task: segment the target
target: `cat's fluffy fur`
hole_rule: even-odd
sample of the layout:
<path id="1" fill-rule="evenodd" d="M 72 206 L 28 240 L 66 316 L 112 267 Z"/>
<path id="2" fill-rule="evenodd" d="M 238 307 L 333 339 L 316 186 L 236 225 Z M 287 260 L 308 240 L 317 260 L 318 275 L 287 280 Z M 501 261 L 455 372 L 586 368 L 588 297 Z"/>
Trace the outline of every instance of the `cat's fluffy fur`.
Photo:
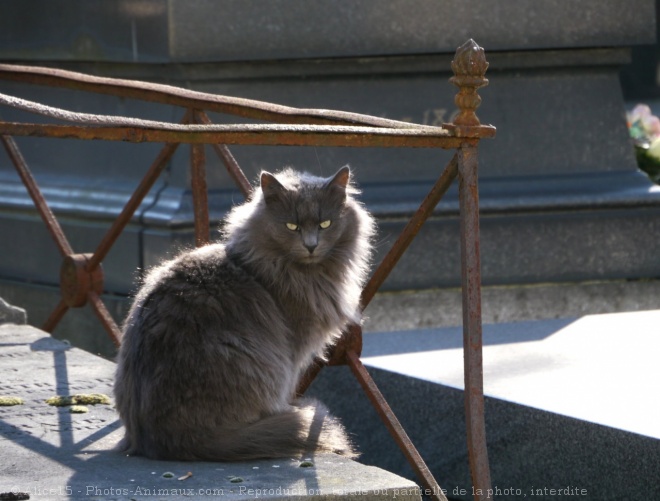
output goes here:
<path id="1" fill-rule="evenodd" d="M 287 169 L 275 175 L 264 172 L 250 200 L 234 208 L 227 217 L 222 242 L 186 252 L 148 273 L 125 322 L 115 381 L 116 405 L 127 432 L 119 447 L 127 453 L 162 459 L 197 460 L 238 460 L 273 457 L 291 457 L 305 452 L 330 451 L 353 457 L 353 448 L 341 424 L 319 402 L 295 398 L 296 385 L 309 364 L 333 342 L 350 322 L 360 323 L 359 298 L 369 263 L 374 225 L 372 218 L 356 199 L 348 167 L 343 167 L 333 178 L 325 179 Z"/>

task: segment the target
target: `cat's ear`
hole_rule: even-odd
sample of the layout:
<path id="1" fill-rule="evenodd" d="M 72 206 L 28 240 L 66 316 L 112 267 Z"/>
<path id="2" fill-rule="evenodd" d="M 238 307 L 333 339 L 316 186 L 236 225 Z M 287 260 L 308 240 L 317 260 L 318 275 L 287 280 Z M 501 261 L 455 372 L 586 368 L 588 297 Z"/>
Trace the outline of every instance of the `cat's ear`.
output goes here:
<path id="1" fill-rule="evenodd" d="M 267 203 L 280 195 L 285 189 L 277 179 L 269 172 L 264 171 L 261 173 L 260 182 L 261 188 L 265 199 Z"/>
<path id="2" fill-rule="evenodd" d="M 338 170 L 331 180 L 325 185 L 328 187 L 337 187 L 345 190 L 350 180 L 350 167 L 347 165 Z"/>

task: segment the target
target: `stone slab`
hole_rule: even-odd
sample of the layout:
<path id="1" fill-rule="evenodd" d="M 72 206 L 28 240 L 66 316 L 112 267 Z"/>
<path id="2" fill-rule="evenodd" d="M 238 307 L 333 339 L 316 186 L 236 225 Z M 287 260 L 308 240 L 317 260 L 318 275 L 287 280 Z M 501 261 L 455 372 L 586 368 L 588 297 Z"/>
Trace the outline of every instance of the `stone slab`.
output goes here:
<path id="1" fill-rule="evenodd" d="M 30 494 L 30 499 L 52 499 L 56 498 L 105 500 L 124 499 L 182 499 L 201 498 L 237 500 L 254 499 L 302 500 L 307 499 L 397 499 L 420 500 L 419 489 L 413 482 L 387 472 L 330 454 L 311 456 L 313 467 L 300 467 L 302 458 L 234 463 L 156 461 L 138 457 L 125 457 L 111 450 L 123 432 L 114 407 L 104 405 L 88 406 L 89 413 L 71 414 L 68 409 L 49 406 L 43 401 L 56 394 L 99 393 L 111 394 L 114 364 L 72 347 L 32 327 L 4 325 L 0 327 L 0 395 L 22 397 L 24 405 L 0 408 L 0 465 L 0 493 L 21 492 Z"/>
<path id="2" fill-rule="evenodd" d="M 660 440 L 660 400 L 650 395 L 660 395 L 660 365 L 656 361 L 660 348 L 660 310 L 585 316 L 580 318 L 489 325 L 484 328 L 484 392 L 487 396 L 654 438 Z M 366 338 L 363 359 L 365 365 L 463 390 L 463 345 L 461 328 L 450 329 L 371 334 Z"/>
<path id="3" fill-rule="evenodd" d="M 660 310 L 646 312 L 589 316 L 579 318 L 485 326 L 484 337 L 486 431 L 493 485 L 501 493 L 496 499 L 567 499 L 607 500 L 660 498 L 660 442 L 658 435 L 660 404 L 656 396 L 660 389 L 657 362 Z M 456 499 L 472 499 L 465 431 L 462 341 L 460 329 L 449 328 L 424 331 L 365 334 L 364 363 L 443 489 Z M 323 370 L 309 391 L 326 402 L 333 413 L 341 417 L 351 432 L 362 438 L 359 442 L 363 461 L 414 479 L 413 472 L 348 370 L 340 367 Z M 562 497 L 557 490 L 571 488 L 574 495 Z"/>

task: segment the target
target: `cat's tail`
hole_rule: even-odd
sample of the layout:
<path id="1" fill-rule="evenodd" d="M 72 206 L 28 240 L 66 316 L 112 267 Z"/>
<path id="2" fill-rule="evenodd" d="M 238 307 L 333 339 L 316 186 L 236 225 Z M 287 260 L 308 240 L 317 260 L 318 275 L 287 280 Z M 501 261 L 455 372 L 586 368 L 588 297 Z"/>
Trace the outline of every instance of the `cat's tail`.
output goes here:
<path id="1" fill-rule="evenodd" d="M 350 457 L 356 457 L 357 455 L 344 428 L 337 418 L 332 416 L 324 405 L 317 401 L 309 399 L 301 399 L 294 403 L 289 411 L 268 416 L 245 427 L 223 433 L 217 444 L 206 443 L 206 447 L 200 452 L 205 460 L 245 460 L 262 458 L 293 457 L 307 453 L 320 452 L 331 452 Z"/>
<path id="2" fill-rule="evenodd" d="M 160 451 L 154 455 L 162 459 L 187 459 L 209 461 L 237 461 L 269 458 L 294 457 L 317 452 L 332 452 L 351 458 L 358 457 L 344 428 L 337 418 L 332 416 L 324 405 L 317 401 L 309 399 L 300 399 L 292 405 L 288 411 L 267 416 L 260 420 L 242 427 L 230 429 L 221 429 L 212 435 L 206 434 L 196 437 L 189 435 L 192 441 L 186 444 L 178 443 L 187 451 Z"/>

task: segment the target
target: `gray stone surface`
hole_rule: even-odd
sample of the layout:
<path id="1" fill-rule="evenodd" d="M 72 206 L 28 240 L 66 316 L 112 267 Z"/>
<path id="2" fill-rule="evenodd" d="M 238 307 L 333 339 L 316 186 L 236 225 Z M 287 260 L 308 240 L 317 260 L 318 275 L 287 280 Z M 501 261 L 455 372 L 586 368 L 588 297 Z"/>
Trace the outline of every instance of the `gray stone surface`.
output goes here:
<path id="1" fill-rule="evenodd" d="M 500 489 L 499 499 L 587 499 L 592 500 L 653 499 L 660 496 L 660 402 L 655 396 L 660 390 L 660 369 L 654 359 L 660 347 L 660 310 L 642 312 L 484 326 L 484 351 L 487 435 L 493 487 Z M 451 494 L 465 489 L 468 495 L 456 495 L 456 499 L 471 499 L 464 421 L 462 336 L 459 327 L 433 330 L 391 333 L 366 334 L 363 361 L 443 488 Z M 412 478 L 413 473 L 364 397 L 357 383 L 345 368 L 325 369 L 310 391 L 324 400 L 359 438 L 364 461 Z M 549 491 L 568 487 L 581 494 L 570 497 Z"/>
<path id="2" fill-rule="evenodd" d="M 89 306 L 73 309 L 67 312 L 52 334 L 58 339 L 64 340 L 72 345 L 112 361 L 116 354 L 116 347 Z M 15 305 L 25 308 L 29 313 L 29 324 L 38 328 L 44 324 L 60 300 L 60 291 L 58 287 L 0 281 L 0 296 L 5 297 Z M 109 295 L 104 295 L 103 300 L 112 317 L 120 325 L 128 311 L 130 304 L 127 298 Z"/>
<path id="3" fill-rule="evenodd" d="M 500 286 L 487 286 L 482 288 L 482 317 L 485 324 L 505 323 L 535 320 L 564 318 L 606 313 L 639 311 L 660 309 L 660 280 L 620 281 L 594 281 L 590 282 Z M 395 331 L 442 327 L 458 326 L 462 324 L 462 293 L 460 288 L 445 288 L 441 289 L 415 290 L 381 293 L 376 295 L 365 311 L 366 318 L 364 329 L 372 332 Z"/>
<path id="4" fill-rule="evenodd" d="M 413 482 L 387 472 L 330 454 L 311 456 L 313 467 L 300 467 L 302 458 L 235 463 L 168 462 L 121 456 L 112 450 L 123 432 L 114 407 L 104 405 L 88 406 L 89 413 L 71 414 L 66 407 L 58 408 L 43 403 L 50 396 L 78 393 L 102 393 L 111 395 L 114 364 L 67 345 L 34 328 L 5 325 L 0 327 L 0 396 L 14 396 L 24 399 L 24 405 L 0 407 L 0 493 L 21 492 L 30 494 L 30 499 L 87 499 L 104 500 L 127 499 L 182 499 L 199 498 L 239 500 L 254 499 L 347 499 L 389 499 L 420 500 L 419 489 Z M 170 471 L 172 478 L 164 477 Z"/>
<path id="5" fill-rule="evenodd" d="M 637 281 L 619 280 L 572 283 L 496 286 L 487 286 L 482 289 L 482 310 L 484 323 L 496 323 L 572 317 L 593 314 L 660 309 L 660 280 L 641 280 Z M 462 324 L 461 288 L 438 288 L 434 289 L 378 293 L 366 310 L 365 330 L 379 332 L 455 326 Z M 92 353 L 109 358 L 114 357 L 116 348 L 89 307 L 72 310 L 66 314 L 54 332 L 55 336 Z M 39 286 L 0 280 L 0 297 L 6 298 L 13 304 L 29 310 L 30 325 L 39 326 L 44 323 L 59 300 L 60 291 L 58 287 Z M 104 302 L 117 323 L 121 325 L 130 305 L 130 301 L 127 297 L 116 295 L 103 295 Z"/>
<path id="6" fill-rule="evenodd" d="M 425 0 L 397 0 L 385 2 L 377 0 L 318 0 L 302 3 L 292 0 L 275 0 L 267 3 L 251 0 L 196 0 L 87 1 L 77 0 L 56 7 L 46 0 L 34 0 L 29 6 L 20 0 L 8 0 L 0 5 L 0 32 L 6 33 L 0 41 L 0 58 L 15 59 L 105 60 L 127 62 L 179 62 L 362 56 L 451 52 L 468 38 L 473 37 L 495 50 L 614 46 L 653 42 L 654 3 L 650 0 L 582 0 L 578 3 L 561 0 L 501 0 L 484 3 L 477 0 L 449 0 L 441 3 Z"/>
<path id="7" fill-rule="evenodd" d="M 640 279 L 657 277 L 660 263 L 655 250 L 660 244 L 660 207 L 650 208 L 630 208 L 539 213 L 490 214 L 486 211 L 481 211 L 480 228 L 480 241 L 483 285 L 498 285 L 622 279 Z M 449 216 L 429 219 L 385 284 L 384 290 L 404 290 L 459 286 L 460 282 L 459 218 Z M 404 226 L 404 221 L 396 219 L 378 222 L 381 235 L 379 253 L 385 252 Z"/>
<path id="8" fill-rule="evenodd" d="M 6 301 L 0 296 L 0 325 L 9 323 L 10 324 L 27 324 L 27 315 L 24 309 L 13 306 Z"/>

